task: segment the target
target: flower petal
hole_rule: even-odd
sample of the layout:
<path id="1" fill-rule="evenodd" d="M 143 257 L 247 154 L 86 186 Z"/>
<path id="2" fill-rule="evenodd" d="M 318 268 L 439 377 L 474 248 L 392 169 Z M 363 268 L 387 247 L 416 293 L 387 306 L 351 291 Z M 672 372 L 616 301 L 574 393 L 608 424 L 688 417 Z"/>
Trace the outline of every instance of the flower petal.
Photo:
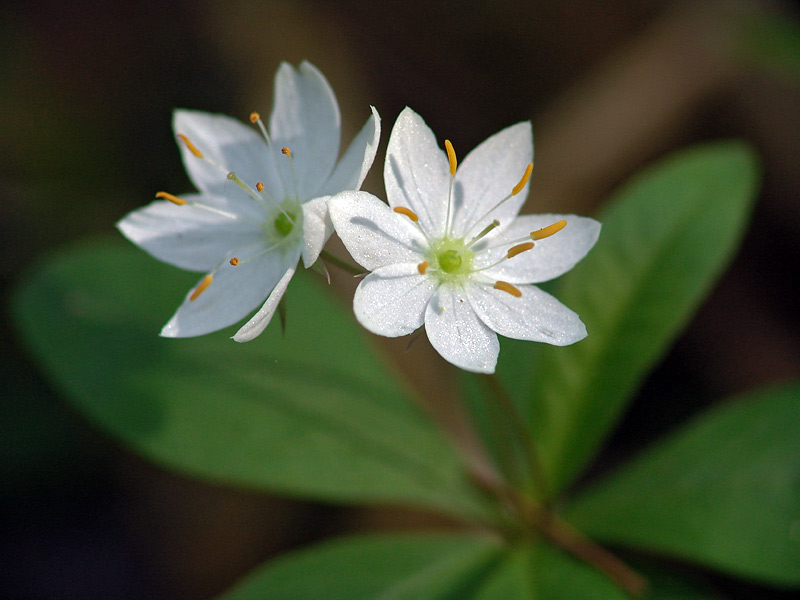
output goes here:
<path id="1" fill-rule="evenodd" d="M 391 207 L 407 207 L 418 215 L 421 226 L 431 237 L 443 237 L 449 187 L 449 164 L 446 154 L 438 146 L 434 134 L 419 115 L 409 108 L 405 108 L 399 116 L 392 130 L 387 149 L 384 171 L 384 178 L 388 201 Z"/>
<path id="2" fill-rule="evenodd" d="M 340 160 L 328 180 L 318 193 L 322 195 L 332 195 L 344 190 L 359 190 L 374 160 L 378 146 L 381 132 L 380 117 L 376 109 L 371 106 L 372 114 Z"/>
<path id="3" fill-rule="evenodd" d="M 552 236 L 536 241 L 533 249 L 522 253 L 483 273 L 489 277 L 506 281 L 510 283 L 540 283 L 557 277 L 573 268 L 588 252 L 594 245 L 599 237 L 601 225 L 593 219 L 574 215 L 543 214 L 539 215 L 524 215 L 516 219 L 507 230 L 487 241 L 488 250 L 478 252 L 479 265 L 492 264 L 504 256 L 514 240 L 526 237 L 532 232 L 565 219 L 568 225 Z"/>
<path id="4" fill-rule="evenodd" d="M 284 274 L 297 263 L 300 255 L 299 245 L 294 248 L 273 250 L 260 256 L 256 256 L 258 249 L 253 249 L 254 254 L 240 257 L 240 264 L 234 267 L 224 261 L 218 270 L 211 285 L 194 301 L 190 301 L 191 289 L 183 303 L 162 330 L 161 335 L 167 337 L 191 337 L 213 332 L 235 323 L 257 308 L 270 293 Z"/>
<path id="5" fill-rule="evenodd" d="M 522 122 L 507 128 L 490 137 L 470 152 L 459 166 L 455 176 L 453 192 L 453 219 L 452 230 L 454 237 L 474 236 L 494 219 L 500 220 L 500 230 L 508 226 L 518 213 L 527 196 L 529 183 L 521 191 L 494 210 L 491 209 L 511 193 L 524 174 L 527 166 L 533 162 L 533 140 L 530 122 Z"/>
<path id="6" fill-rule="evenodd" d="M 178 143 L 186 170 L 196 187 L 201 191 L 234 198 L 241 198 L 246 204 L 255 202 L 227 178 L 227 172 L 231 171 L 253 188 L 257 182 L 263 182 L 266 190 L 273 198 L 280 199 L 284 198 L 284 191 L 272 157 L 265 142 L 253 128 L 225 115 L 186 110 L 176 110 L 173 116 L 173 129 L 175 134 L 185 135 L 204 157 L 217 163 L 218 167 L 194 155 L 182 140 L 178 139 Z"/>
<path id="7" fill-rule="evenodd" d="M 477 316 L 467 299 L 463 289 L 455 286 L 441 285 L 433 296 L 426 309 L 425 320 L 426 333 L 430 342 L 440 355 L 457 367 L 473 372 L 490 373 L 494 372 L 499 352 L 499 342 L 495 333 L 488 328 Z"/>
<path id="8" fill-rule="evenodd" d="M 504 291 L 495 289 L 490 285 L 472 283 L 467 290 L 468 300 L 477 315 L 489 328 L 506 337 L 517 339 L 542 342 L 560 346 L 572 344 L 587 336 L 586 328 L 577 315 L 552 296 L 534 286 L 528 285 L 520 286 L 521 297 L 516 297 Z"/>
<path id="9" fill-rule="evenodd" d="M 333 231 L 333 225 L 328 214 L 328 202 L 331 196 L 323 196 L 300 205 L 303 212 L 303 236 L 304 244 L 302 250 L 303 263 L 306 268 L 311 267 L 318 258 L 323 248 Z"/>
<path id="10" fill-rule="evenodd" d="M 236 215 L 228 216 L 192 205 L 179 206 L 166 201 L 154 201 L 149 205 L 132 212 L 117 223 L 118 229 L 130 240 L 161 261 L 192 271 L 208 271 L 214 268 L 224 256 L 236 249 L 260 242 L 263 238 L 263 229 L 259 222 Z M 186 196 L 184 200 L 208 203 L 209 197 L 196 195 Z"/>
<path id="11" fill-rule="evenodd" d="M 422 275 L 418 272 L 416 264 L 400 263 L 382 267 L 367 276 L 359 285 L 355 293 L 353 302 L 355 317 L 365 328 L 374 333 L 389 337 L 396 337 L 406 335 L 418 329 L 424 322 L 425 307 L 438 284 L 434 278 Z"/>
<path id="12" fill-rule="evenodd" d="M 278 165 L 289 196 L 293 191 L 300 200 L 313 198 L 332 172 L 338 156 L 340 143 L 340 114 L 335 96 L 328 82 L 318 69 L 305 60 L 297 70 L 288 63 L 282 63 L 275 76 L 274 107 L 270 119 L 270 130 L 274 151 L 278 153 L 283 146 L 291 149 L 291 162 L 287 157 L 277 156 Z"/>
<path id="13" fill-rule="evenodd" d="M 422 234 L 408 218 L 393 212 L 391 208 L 374 196 L 366 192 L 347 191 L 336 195 L 329 202 L 330 217 L 339 236 L 354 259 L 361 265 L 370 271 L 392 263 L 419 263 L 425 260 L 424 253 L 427 247 L 427 242 Z"/>
<path id="14" fill-rule="evenodd" d="M 289 283 L 296 272 L 296 265 L 286 271 L 270 293 L 268 298 L 256 314 L 243 326 L 239 329 L 232 339 L 241 343 L 253 340 L 265 330 L 272 318 L 279 304 L 285 293 Z"/>

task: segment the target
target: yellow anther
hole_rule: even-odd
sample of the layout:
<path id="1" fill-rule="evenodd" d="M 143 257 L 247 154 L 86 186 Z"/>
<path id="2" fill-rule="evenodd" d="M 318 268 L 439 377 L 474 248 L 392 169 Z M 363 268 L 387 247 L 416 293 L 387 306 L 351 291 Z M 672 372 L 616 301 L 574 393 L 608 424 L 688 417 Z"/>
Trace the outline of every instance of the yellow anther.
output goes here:
<path id="1" fill-rule="evenodd" d="M 213 276 L 208 273 L 202 281 L 192 293 L 189 298 L 190 302 L 192 302 L 198 298 L 211 284 L 213 281 Z"/>
<path id="2" fill-rule="evenodd" d="M 396 207 L 392 210 L 395 212 L 403 215 L 407 217 L 414 222 L 418 222 L 419 218 L 413 211 L 405 207 Z"/>
<path id="3" fill-rule="evenodd" d="M 263 191 L 264 187 L 264 184 L 261 182 L 257 182 L 256 185 L 256 190 L 259 192 Z"/>
<path id="4" fill-rule="evenodd" d="M 291 156 L 291 150 L 287 147 L 283 147 L 281 150 L 282 154 L 286 155 L 287 156 Z"/>
<path id="5" fill-rule="evenodd" d="M 445 145 L 449 161 L 450 172 L 451 176 L 455 176 L 457 165 L 457 161 L 455 152 L 453 146 L 449 140 L 445 140 Z"/>
<path id="6" fill-rule="evenodd" d="M 229 264 L 233 266 L 237 266 L 239 263 L 239 258 L 237 257 L 232 257 L 229 262 Z"/>
<path id="7" fill-rule="evenodd" d="M 417 265 L 418 272 L 423 275 L 425 274 L 429 266 L 429 262 L 425 261 Z"/>
<path id="8" fill-rule="evenodd" d="M 260 119 L 260 114 L 257 112 L 252 112 L 249 117 L 249 119 L 251 123 L 256 124 Z"/>
<path id="9" fill-rule="evenodd" d="M 512 196 L 516 195 L 521 192 L 524 187 L 528 182 L 530 178 L 532 171 L 533 167 L 533 163 L 529 163 L 521 179 L 518 183 L 512 190 Z"/>
<path id="10" fill-rule="evenodd" d="M 534 240 L 540 240 L 551 236 L 563 229 L 567 224 L 567 220 L 561 220 L 551 225 L 530 233 L 530 237 Z"/>
<path id="11" fill-rule="evenodd" d="M 181 134 L 176 134 L 184 143 L 193 155 L 200 159 L 204 158 L 203 154 L 199 150 L 185 135 Z"/>
<path id="12" fill-rule="evenodd" d="M 524 242 L 526 243 L 519 244 L 512 247 L 507 251 L 507 258 L 512 258 L 517 255 L 521 253 L 529 250 L 534 247 L 534 242 Z"/>
<path id="13" fill-rule="evenodd" d="M 183 199 L 173 195 L 162 191 L 155 194 L 156 199 L 165 199 L 179 206 L 187 204 L 187 201 L 183 200 Z"/>
<path id="14" fill-rule="evenodd" d="M 522 296 L 522 292 L 516 287 L 509 283 L 502 281 L 498 280 L 494 285 L 494 289 L 498 289 L 518 298 Z"/>

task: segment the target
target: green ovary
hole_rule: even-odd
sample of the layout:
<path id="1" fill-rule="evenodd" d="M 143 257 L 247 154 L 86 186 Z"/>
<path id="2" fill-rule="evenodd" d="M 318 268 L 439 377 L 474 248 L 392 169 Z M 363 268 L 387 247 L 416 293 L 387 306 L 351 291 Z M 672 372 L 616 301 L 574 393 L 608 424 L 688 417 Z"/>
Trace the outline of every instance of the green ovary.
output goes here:
<path id="1" fill-rule="evenodd" d="M 438 255 L 438 262 L 442 271 L 449 274 L 455 273 L 462 265 L 463 261 L 460 255 L 454 250 L 448 250 Z"/>
<path id="2" fill-rule="evenodd" d="M 445 239 L 434 246 L 431 263 L 437 265 L 439 272 L 447 278 L 465 275 L 472 272 L 473 254 L 470 250 L 465 248 L 463 240 Z"/>
<path id="3" fill-rule="evenodd" d="M 293 221 L 296 219 L 296 215 L 290 213 L 286 214 L 282 212 L 274 219 L 274 227 L 280 236 L 285 237 L 291 233 L 294 227 Z"/>

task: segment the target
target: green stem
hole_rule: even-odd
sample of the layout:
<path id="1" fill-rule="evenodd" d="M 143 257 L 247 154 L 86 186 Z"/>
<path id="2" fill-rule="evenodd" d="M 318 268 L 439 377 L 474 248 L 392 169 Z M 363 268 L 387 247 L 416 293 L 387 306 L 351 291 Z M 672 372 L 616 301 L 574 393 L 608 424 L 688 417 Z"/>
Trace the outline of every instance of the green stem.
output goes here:
<path id="1" fill-rule="evenodd" d="M 369 271 L 351 264 L 331 254 L 327 250 L 322 250 L 320 257 L 332 264 L 345 271 L 355 275 L 363 275 Z"/>
<path id="2" fill-rule="evenodd" d="M 517 439 L 523 447 L 523 453 L 527 461 L 533 483 L 540 498 L 549 498 L 549 486 L 546 473 L 535 442 L 529 431 L 526 423 L 509 393 L 495 373 L 485 376 L 493 393 L 493 397 L 508 417 Z"/>
<path id="3" fill-rule="evenodd" d="M 647 580 L 614 555 L 559 518 L 556 514 L 534 500 L 521 494 L 501 480 L 491 477 L 485 477 L 478 473 L 471 473 L 478 484 L 502 502 L 521 517 L 526 524 L 537 530 L 554 544 L 579 559 L 588 563 L 608 577 L 633 598 L 641 598 L 648 589 L 649 585 Z"/>

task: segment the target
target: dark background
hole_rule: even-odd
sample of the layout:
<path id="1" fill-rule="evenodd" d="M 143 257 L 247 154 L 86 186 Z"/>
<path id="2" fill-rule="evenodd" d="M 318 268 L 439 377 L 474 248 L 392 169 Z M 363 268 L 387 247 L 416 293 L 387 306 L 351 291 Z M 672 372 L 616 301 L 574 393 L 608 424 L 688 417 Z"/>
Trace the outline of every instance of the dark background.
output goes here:
<path id="1" fill-rule="evenodd" d="M 741 137 L 755 145 L 763 161 L 764 181 L 751 227 L 734 263 L 660 367 L 651 376 L 599 464 L 601 470 L 715 400 L 764 384 L 796 377 L 800 371 L 800 320 L 797 309 L 800 244 L 800 74 L 759 64 L 748 24 L 765 11 L 796 20 L 796 4 L 744 2 L 591 1 L 551 2 L 312 1 L 248 2 L 67 2 L 51 0 L 0 4 L 0 281 L 4 298 L 30 265 L 54 247 L 84 236 L 106 232 L 127 212 L 150 201 L 157 190 L 190 191 L 170 129 L 171 109 L 182 106 L 245 117 L 254 110 L 269 114 L 273 75 L 280 61 L 311 60 L 327 75 L 339 99 L 347 141 L 368 116 L 367 104 L 376 104 L 383 118 L 382 150 L 364 187 L 382 197 L 381 155 L 396 115 L 407 104 L 421 114 L 441 139 L 449 136 L 461 156 L 495 131 L 521 120 L 533 120 L 537 163 L 526 211 L 592 214 L 615 187 L 644 165 L 675 149 L 706 139 Z M 0 418 L 0 596 L 13 599 L 102 598 L 110 600 L 211 598 L 274 552 L 341 531 L 424 526 L 436 518 L 406 511 L 340 509 L 286 501 L 205 484 L 163 471 L 131 454 L 92 428 L 66 406 L 25 355 L 6 316 L 0 320 L 2 395 Z M 424 394 L 437 389 L 440 364 L 423 348 L 406 354 L 390 342 L 383 345 L 399 360 Z M 767 598 L 760 587 L 720 577 L 710 583 L 731 598 Z"/>

